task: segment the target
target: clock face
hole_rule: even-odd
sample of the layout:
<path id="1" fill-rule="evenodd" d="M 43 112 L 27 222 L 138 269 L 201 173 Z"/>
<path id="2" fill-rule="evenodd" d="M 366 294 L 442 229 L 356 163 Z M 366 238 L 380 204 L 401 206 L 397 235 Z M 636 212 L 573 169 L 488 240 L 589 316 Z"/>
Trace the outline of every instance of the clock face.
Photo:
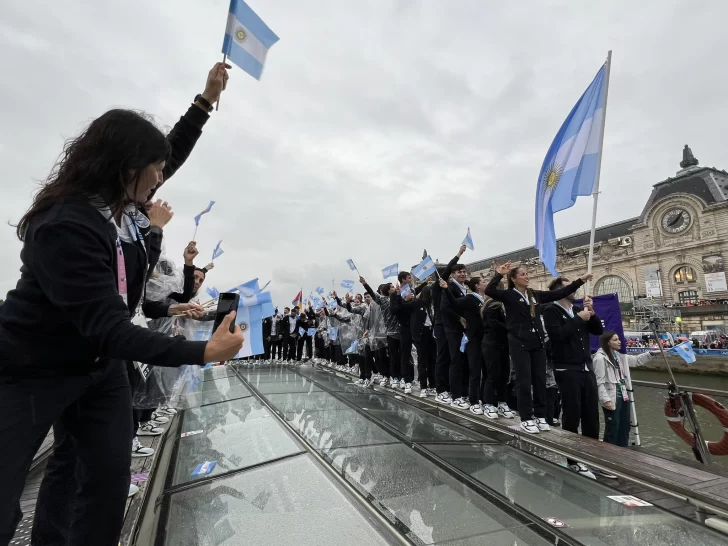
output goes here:
<path id="1" fill-rule="evenodd" d="M 662 221 L 662 227 L 666 232 L 676 234 L 684 231 L 689 227 L 691 220 L 689 212 L 683 208 L 673 208 L 664 214 Z"/>

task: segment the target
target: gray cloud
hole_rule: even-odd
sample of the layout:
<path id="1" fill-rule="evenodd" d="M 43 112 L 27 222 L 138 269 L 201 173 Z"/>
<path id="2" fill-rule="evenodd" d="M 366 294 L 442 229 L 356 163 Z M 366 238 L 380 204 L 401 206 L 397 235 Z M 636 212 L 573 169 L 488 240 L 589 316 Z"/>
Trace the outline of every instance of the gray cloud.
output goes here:
<path id="1" fill-rule="evenodd" d="M 191 218 L 211 199 L 218 201 L 197 234 L 204 263 L 220 238 L 226 251 L 207 280 L 222 290 L 257 276 L 270 285 L 278 304 L 287 305 L 302 286 L 305 291 L 355 277 L 344 262 L 352 257 L 374 286 L 381 282 L 381 268 L 396 261 L 407 268 L 420 258 L 423 246 L 443 262 L 455 253 L 469 225 L 477 250 L 465 256 L 472 261 L 532 244 L 535 179 L 554 133 L 611 48 L 614 52 L 602 177 L 599 223 L 604 224 L 638 214 L 653 184 L 676 172 L 682 145 L 689 142 L 702 163 L 726 168 L 720 135 L 725 121 L 722 20 L 728 9 L 720 0 L 702 3 L 622 0 L 599 4 L 570 1 L 496 4 L 476 1 L 273 2 L 250 1 L 252 6 L 282 38 L 271 50 L 261 83 L 234 67 L 229 86 L 188 163 L 164 188 L 162 194 L 177 213 L 165 236 L 170 254 L 178 256 L 195 229 Z M 70 0 L 11 0 L 0 23 L 0 94 L 5 104 L 0 132 L 0 162 L 4 178 L 0 222 L 16 221 L 28 206 L 35 182 L 46 175 L 66 138 L 78 133 L 85 123 L 114 106 L 138 108 L 156 115 L 160 125 L 171 127 L 203 86 L 207 70 L 218 60 L 228 1 L 133 1 L 116 5 Z M 0 274 L 0 293 L 11 289 L 17 280 L 20 246 L 9 226 L 0 231 L 6 266 Z M 591 203 L 586 198 L 556 217 L 557 234 L 564 235 L 589 228 Z"/>

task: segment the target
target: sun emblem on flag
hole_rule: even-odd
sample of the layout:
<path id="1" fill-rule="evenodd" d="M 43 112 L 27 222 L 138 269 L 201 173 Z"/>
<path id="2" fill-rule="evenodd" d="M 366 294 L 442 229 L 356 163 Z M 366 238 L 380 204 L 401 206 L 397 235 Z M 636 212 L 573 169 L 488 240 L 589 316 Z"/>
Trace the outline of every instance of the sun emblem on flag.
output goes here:
<path id="1" fill-rule="evenodd" d="M 243 322 L 244 323 L 240 323 L 239 326 L 241 330 L 243 332 L 247 330 L 248 326 L 247 324 Z"/>
<path id="2" fill-rule="evenodd" d="M 552 163 L 545 172 L 543 176 L 543 183 L 544 191 L 548 193 L 552 193 L 556 188 L 563 174 L 564 170 L 562 166 L 556 163 Z"/>
<path id="3" fill-rule="evenodd" d="M 236 30 L 235 35 L 237 41 L 240 42 L 244 42 L 247 37 L 247 35 L 244 29 L 240 28 Z"/>

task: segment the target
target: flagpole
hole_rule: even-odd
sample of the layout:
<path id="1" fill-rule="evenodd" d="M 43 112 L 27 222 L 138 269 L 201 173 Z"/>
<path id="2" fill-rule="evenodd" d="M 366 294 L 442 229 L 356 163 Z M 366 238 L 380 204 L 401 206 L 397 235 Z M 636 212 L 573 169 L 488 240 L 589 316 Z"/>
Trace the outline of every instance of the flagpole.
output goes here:
<path id="1" fill-rule="evenodd" d="M 215 110 L 218 111 L 219 109 L 219 104 L 222 92 L 220 95 L 217 100 Z M 223 68 L 226 63 L 226 60 L 227 56 L 225 53 L 223 56 Z M 611 52 L 610 53 L 611 55 Z"/>
<path id="2" fill-rule="evenodd" d="M 606 118 L 609 86 L 612 51 L 609 50 L 606 62 L 606 82 L 602 124 L 600 131 L 600 140 L 593 196 L 593 209 L 588 258 L 587 273 L 591 273 L 592 269 L 595 238 L 596 222 L 598 203 L 600 176 Z M 591 281 L 588 281 L 585 288 L 585 294 L 588 295 L 591 290 Z"/>
<path id="3" fill-rule="evenodd" d="M 196 225 L 193 236 L 192 240 L 195 241 L 196 239 L 196 235 L 198 227 L 198 225 Z"/>

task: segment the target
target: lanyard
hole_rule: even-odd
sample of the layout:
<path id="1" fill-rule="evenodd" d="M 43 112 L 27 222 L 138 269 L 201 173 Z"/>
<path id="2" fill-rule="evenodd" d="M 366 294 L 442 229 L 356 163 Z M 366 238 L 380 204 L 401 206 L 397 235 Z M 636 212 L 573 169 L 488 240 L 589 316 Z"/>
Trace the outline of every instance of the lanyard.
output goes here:
<path id="1" fill-rule="evenodd" d="M 128 306 L 128 291 L 125 260 L 120 240 L 117 235 L 116 241 L 117 259 L 117 270 L 118 288 L 119 294 L 122 298 L 125 304 Z"/>

